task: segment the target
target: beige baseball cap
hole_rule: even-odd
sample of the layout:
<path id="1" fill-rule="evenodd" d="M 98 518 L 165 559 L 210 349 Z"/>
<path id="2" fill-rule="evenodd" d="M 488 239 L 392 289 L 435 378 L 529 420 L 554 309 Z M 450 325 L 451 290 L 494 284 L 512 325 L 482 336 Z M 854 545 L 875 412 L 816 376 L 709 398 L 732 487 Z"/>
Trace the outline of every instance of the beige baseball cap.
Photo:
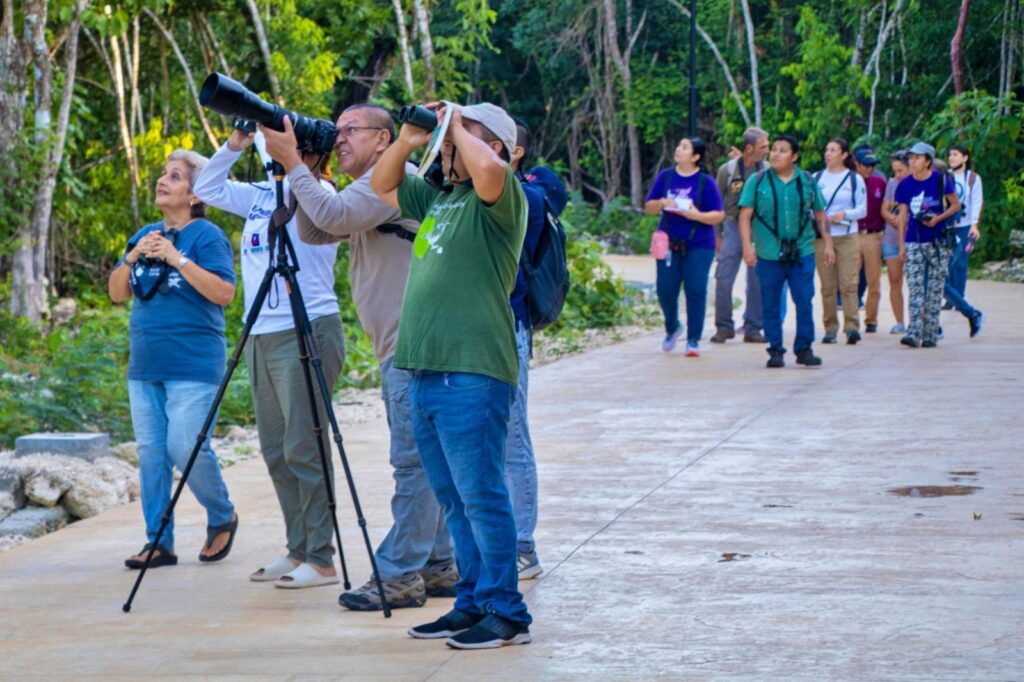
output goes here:
<path id="1" fill-rule="evenodd" d="M 482 103 L 460 107 L 463 119 L 475 121 L 486 127 L 500 140 L 507 150 L 510 160 L 513 156 L 517 139 L 517 133 L 515 123 L 505 110 L 491 103 Z"/>

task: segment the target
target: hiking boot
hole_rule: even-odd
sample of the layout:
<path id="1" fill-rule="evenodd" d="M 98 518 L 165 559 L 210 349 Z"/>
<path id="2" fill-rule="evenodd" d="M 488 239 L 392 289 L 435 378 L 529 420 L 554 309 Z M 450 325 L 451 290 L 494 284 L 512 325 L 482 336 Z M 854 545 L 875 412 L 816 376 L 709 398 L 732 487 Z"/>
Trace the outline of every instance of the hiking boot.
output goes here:
<path id="1" fill-rule="evenodd" d="M 514 622 L 493 614 L 488 614 L 485 618 L 469 629 L 446 640 L 448 646 L 459 649 L 475 649 L 498 648 L 506 645 L 527 644 L 532 640 L 528 626 Z"/>
<path id="2" fill-rule="evenodd" d="M 676 346 L 678 338 L 680 337 L 683 331 L 681 323 L 672 334 L 666 336 L 662 343 L 662 351 L 668 353 L 672 351 Z"/>
<path id="3" fill-rule="evenodd" d="M 861 340 L 861 336 L 858 330 L 851 330 L 846 333 L 847 339 L 847 345 L 855 345 Z"/>
<path id="4" fill-rule="evenodd" d="M 395 580 L 382 581 L 384 592 L 391 609 L 419 607 L 423 606 L 427 599 L 424 582 L 418 573 L 410 578 Z M 382 609 L 382 604 L 375 580 L 371 577 L 366 583 L 355 591 L 345 592 L 340 595 L 338 600 L 340 605 L 348 609 L 356 611 L 377 611 Z"/>
<path id="5" fill-rule="evenodd" d="M 766 343 L 766 339 L 760 331 L 753 331 L 755 332 L 745 333 L 743 339 L 744 343 Z"/>
<path id="6" fill-rule="evenodd" d="M 865 327 L 865 333 L 877 333 L 878 325 L 876 324 L 866 324 Z"/>
<path id="7" fill-rule="evenodd" d="M 785 349 L 770 347 L 767 351 L 770 357 L 766 364 L 766 367 L 771 368 L 783 368 L 785 365 L 783 357 L 784 357 Z"/>
<path id="8" fill-rule="evenodd" d="M 917 348 L 918 344 L 917 340 L 913 336 L 907 335 L 902 337 L 900 341 L 901 344 L 912 348 Z"/>
<path id="9" fill-rule="evenodd" d="M 970 338 L 974 338 L 982 329 L 985 316 L 982 311 L 978 310 L 975 315 L 969 318 L 970 334 Z"/>
<path id="10" fill-rule="evenodd" d="M 709 340 L 714 343 L 725 343 L 726 341 L 735 337 L 735 332 L 726 330 L 719 329 Z"/>
<path id="11" fill-rule="evenodd" d="M 822 362 L 821 358 L 814 355 L 812 350 L 810 347 L 805 347 L 796 353 L 796 363 L 810 367 L 816 367 L 821 366 Z"/>
<path id="12" fill-rule="evenodd" d="M 471 614 L 457 609 L 453 609 L 446 614 L 432 622 L 409 628 L 406 632 L 412 637 L 422 639 L 435 639 L 452 637 L 468 630 L 484 619 L 484 614 Z"/>
<path id="13" fill-rule="evenodd" d="M 836 332 L 827 332 L 822 339 L 822 343 L 827 344 L 835 344 L 837 341 Z"/>
<path id="14" fill-rule="evenodd" d="M 906 329 L 905 325 L 901 323 L 896 323 L 890 330 L 890 334 L 896 335 L 897 334 L 906 334 Z"/>
<path id="15" fill-rule="evenodd" d="M 700 357 L 699 346 L 697 342 L 688 342 L 685 353 L 686 357 Z"/>
<path id="16" fill-rule="evenodd" d="M 531 552 L 519 552 L 517 560 L 518 568 L 518 580 L 524 580 L 533 579 L 539 576 L 543 571 L 538 558 L 536 551 Z"/>
<path id="17" fill-rule="evenodd" d="M 425 585 L 425 592 L 428 597 L 456 597 L 455 586 L 459 579 L 458 569 L 453 559 L 428 563 L 419 573 Z"/>

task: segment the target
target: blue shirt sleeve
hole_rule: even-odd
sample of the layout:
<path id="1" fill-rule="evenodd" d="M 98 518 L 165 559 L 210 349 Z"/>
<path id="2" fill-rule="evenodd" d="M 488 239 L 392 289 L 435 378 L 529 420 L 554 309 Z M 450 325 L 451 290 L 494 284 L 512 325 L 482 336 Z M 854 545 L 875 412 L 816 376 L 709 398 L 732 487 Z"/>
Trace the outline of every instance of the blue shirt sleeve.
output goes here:
<path id="1" fill-rule="evenodd" d="M 704 212 L 723 210 L 723 202 L 722 197 L 714 177 L 706 173 L 705 185 L 701 199 L 701 211 Z"/>
<path id="2" fill-rule="evenodd" d="M 226 235 L 220 227 L 206 220 L 203 237 L 194 244 L 195 254 L 186 254 L 202 268 L 217 275 L 227 282 L 232 284 L 236 283 L 232 247 Z"/>
<path id="3" fill-rule="evenodd" d="M 665 197 L 664 180 L 667 172 L 663 171 L 658 174 L 647 196 L 646 200 L 649 201 L 660 199 Z"/>

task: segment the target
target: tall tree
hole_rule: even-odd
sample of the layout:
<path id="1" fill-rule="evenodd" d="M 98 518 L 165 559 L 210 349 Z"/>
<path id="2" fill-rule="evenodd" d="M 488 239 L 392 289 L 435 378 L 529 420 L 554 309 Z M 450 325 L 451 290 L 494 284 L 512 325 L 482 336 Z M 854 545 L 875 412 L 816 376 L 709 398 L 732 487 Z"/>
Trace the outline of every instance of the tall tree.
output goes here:
<path id="1" fill-rule="evenodd" d="M 961 61 L 961 46 L 970 6 L 970 0 L 962 0 L 959 13 L 957 28 L 951 41 L 950 48 L 951 69 L 954 83 L 954 92 L 957 97 L 961 96 L 964 90 L 963 83 L 963 77 Z"/>
<path id="2" fill-rule="evenodd" d="M 626 125 L 629 159 L 630 187 L 630 202 L 636 208 L 642 207 L 643 193 L 639 138 L 634 107 L 629 102 L 632 86 L 631 55 L 646 18 L 643 14 L 635 30 L 631 31 L 633 18 L 627 14 L 626 48 L 620 48 L 619 42 L 616 4 L 614 0 L 603 0 L 604 16 L 607 28 L 605 33 L 608 51 L 621 79 L 624 97 L 626 101 Z M 627 13 L 631 4 L 627 3 Z"/>

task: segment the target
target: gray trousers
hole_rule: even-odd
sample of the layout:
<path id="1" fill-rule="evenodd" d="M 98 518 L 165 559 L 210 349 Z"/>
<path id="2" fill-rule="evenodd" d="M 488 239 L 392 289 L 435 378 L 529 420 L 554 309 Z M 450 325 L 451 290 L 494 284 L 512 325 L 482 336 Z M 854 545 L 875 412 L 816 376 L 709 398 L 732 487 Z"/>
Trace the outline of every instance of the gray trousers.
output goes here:
<path id="1" fill-rule="evenodd" d="M 723 232 L 721 248 L 717 256 L 715 300 L 715 318 L 716 328 L 720 331 L 735 332 L 732 308 L 732 292 L 742 261 L 742 246 L 736 221 L 726 218 L 723 223 Z M 754 268 L 747 267 L 746 293 L 745 300 L 744 323 L 748 334 L 763 330 L 760 284 Z"/>
<path id="2" fill-rule="evenodd" d="M 422 464 L 413 431 L 409 388 L 412 372 L 394 367 L 392 357 L 381 363 L 382 397 L 385 403 L 390 434 L 390 457 L 395 485 L 391 506 L 394 523 L 375 555 L 377 565 L 382 581 L 412 577 L 429 562 L 447 561 L 453 557 L 452 541 L 445 522 L 443 510 L 435 498 Z"/>
<path id="3" fill-rule="evenodd" d="M 333 565 L 333 532 L 322 465 L 314 432 L 313 420 L 294 329 L 250 337 L 245 352 L 261 448 L 285 521 L 288 556 L 294 560 L 329 567 Z M 320 355 L 327 384 L 332 391 L 342 369 L 344 360 L 344 337 L 340 315 L 322 316 L 312 321 L 313 335 Z M 325 407 L 313 374 L 313 379 L 330 479 L 333 483 L 331 435 Z"/>

